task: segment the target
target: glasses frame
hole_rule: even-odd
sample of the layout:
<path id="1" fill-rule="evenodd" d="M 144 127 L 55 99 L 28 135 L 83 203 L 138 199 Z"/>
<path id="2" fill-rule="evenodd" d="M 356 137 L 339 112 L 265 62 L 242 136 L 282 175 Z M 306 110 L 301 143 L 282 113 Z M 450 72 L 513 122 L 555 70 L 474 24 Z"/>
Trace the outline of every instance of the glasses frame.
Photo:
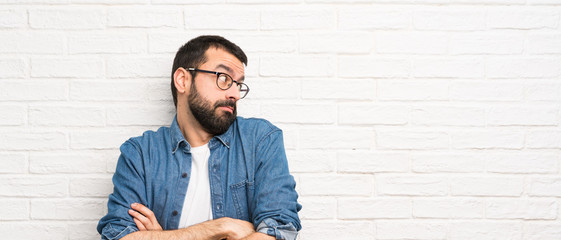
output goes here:
<path id="1" fill-rule="evenodd" d="M 196 68 L 187 68 L 188 71 L 200 72 L 205 73 L 215 74 L 216 76 L 216 84 L 219 89 L 223 90 L 227 90 L 231 88 L 234 82 L 235 83 L 236 83 L 238 87 L 240 94 L 240 99 L 242 99 L 247 96 L 250 90 L 247 84 L 243 83 L 241 83 L 233 79 L 229 74 L 222 72 L 218 72 L 214 71 L 204 70 Z M 229 84 L 227 88 L 224 88 L 220 87 L 219 82 L 218 82 L 221 75 L 225 75 L 227 78 L 231 79 L 231 83 Z M 248 90 L 244 92 L 246 94 L 242 94 L 241 87 L 239 87 L 243 85 Z"/>

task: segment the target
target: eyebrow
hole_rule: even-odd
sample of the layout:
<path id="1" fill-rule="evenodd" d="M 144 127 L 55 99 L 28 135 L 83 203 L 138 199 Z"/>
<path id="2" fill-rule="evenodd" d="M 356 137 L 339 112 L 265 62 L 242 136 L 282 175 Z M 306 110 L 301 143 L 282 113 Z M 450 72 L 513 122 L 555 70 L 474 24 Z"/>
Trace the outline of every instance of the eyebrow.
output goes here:
<path id="1" fill-rule="evenodd" d="M 222 68 L 226 70 L 226 71 L 231 73 L 234 71 L 231 68 L 223 64 L 219 64 L 216 68 Z M 242 79 L 237 80 L 238 82 L 243 83 L 245 78 L 245 75 L 240 78 Z"/>

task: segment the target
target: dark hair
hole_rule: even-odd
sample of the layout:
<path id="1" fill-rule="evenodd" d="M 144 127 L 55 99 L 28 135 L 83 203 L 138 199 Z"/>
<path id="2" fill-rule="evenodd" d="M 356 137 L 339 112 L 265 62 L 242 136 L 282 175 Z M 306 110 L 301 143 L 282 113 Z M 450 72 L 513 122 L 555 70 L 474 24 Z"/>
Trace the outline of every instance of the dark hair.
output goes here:
<path id="1" fill-rule="evenodd" d="M 224 50 L 233 55 L 244 64 L 247 65 L 247 57 L 240 47 L 226 39 L 220 36 L 210 35 L 203 35 L 189 41 L 180 48 L 176 54 L 173 65 L 171 76 L 171 89 L 175 107 L 177 108 L 177 90 L 174 83 L 174 74 L 177 69 L 181 67 L 185 68 L 192 67 L 197 67 L 207 61 L 205 54 L 210 47 L 213 47 Z M 196 73 L 194 72 L 190 72 L 193 78 L 195 77 Z"/>

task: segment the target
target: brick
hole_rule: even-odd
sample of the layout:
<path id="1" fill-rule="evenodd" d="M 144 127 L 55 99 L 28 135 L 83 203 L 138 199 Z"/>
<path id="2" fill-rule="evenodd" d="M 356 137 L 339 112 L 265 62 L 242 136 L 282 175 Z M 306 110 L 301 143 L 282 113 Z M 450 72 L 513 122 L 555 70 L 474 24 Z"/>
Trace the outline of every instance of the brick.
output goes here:
<path id="1" fill-rule="evenodd" d="M 110 8 L 107 12 L 107 26 L 112 27 L 125 27 L 148 28 L 183 28 L 183 13 L 178 9 L 171 9 L 167 8 L 165 9 L 138 7 L 128 7 L 126 8 Z"/>
<path id="2" fill-rule="evenodd" d="M 517 197 L 521 195 L 524 185 L 523 177 L 491 177 L 483 176 L 481 177 L 455 177 L 450 180 L 451 192 L 452 196 L 508 196 Z"/>
<path id="3" fill-rule="evenodd" d="M 329 29 L 333 28 L 336 21 L 336 16 L 335 12 L 329 9 L 321 9 L 317 8 L 309 9 L 298 8 L 296 9 L 286 9 L 264 10 L 261 14 L 261 29 L 268 30 L 280 30 L 287 29 L 292 30 L 311 29 L 315 30 L 322 29 Z"/>
<path id="4" fill-rule="evenodd" d="M 50 177 L 37 177 L 33 176 L 15 177 L 0 177 L 0 196 L 17 197 L 63 197 L 68 195 L 68 181 L 66 178 Z"/>
<path id="5" fill-rule="evenodd" d="M 561 65 L 560 61 L 556 59 L 536 58 L 488 58 L 486 65 L 487 76 L 491 78 L 553 78 L 561 75 Z"/>
<path id="6" fill-rule="evenodd" d="M 118 149 L 113 149 L 108 152 L 113 152 L 112 157 L 108 157 L 105 162 L 106 162 L 107 167 L 106 169 L 107 173 L 111 173 L 112 174 L 115 172 L 118 160 L 118 156 L 120 155 L 120 150 Z"/>
<path id="7" fill-rule="evenodd" d="M 535 149 L 548 148 L 561 148 L 561 131 L 551 130 L 532 130 L 527 133 L 526 140 L 526 147 Z"/>
<path id="8" fill-rule="evenodd" d="M 112 57 L 107 60 L 107 75 L 112 78 L 129 78 L 152 77 L 170 77 L 170 70 L 173 63 L 173 58 L 151 57 Z"/>
<path id="9" fill-rule="evenodd" d="M 561 44 L 559 40 L 561 38 L 561 34 L 543 33 L 539 33 L 535 34 L 529 34 L 526 46 L 528 53 L 539 54 L 557 54 L 561 53 Z"/>
<path id="10" fill-rule="evenodd" d="M 260 113 L 261 113 L 261 108 L 258 102 L 256 101 L 252 101 L 248 99 L 246 99 L 247 97 L 242 101 L 237 103 L 237 112 L 238 116 L 249 118 L 250 117 L 263 118 Z M 171 100 L 169 103 L 171 106 L 173 103 Z"/>
<path id="11" fill-rule="evenodd" d="M 411 101 L 416 100 L 420 101 L 439 100 L 447 100 L 450 83 L 445 80 L 395 80 L 378 80 L 377 87 L 377 98 L 381 100 L 406 100 Z"/>
<path id="12" fill-rule="evenodd" d="M 125 79 L 117 81 L 99 80 L 73 80 L 70 84 L 70 99 L 80 101 L 140 101 L 146 98 L 147 92 L 146 85 L 143 81 L 135 80 L 123 80 Z M 168 84 L 168 94 L 171 96 Z"/>
<path id="13" fill-rule="evenodd" d="M 442 172 L 447 173 L 458 173 L 481 172 L 485 172 L 485 155 L 472 153 L 450 152 L 431 152 L 429 153 L 418 153 L 412 154 L 412 168 L 413 172 L 424 173 L 438 173 Z"/>
<path id="14" fill-rule="evenodd" d="M 110 107 L 107 108 L 107 124 L 111 126 L 134 125 L 169 125 L 171 122 L 176 112 L 174 106 L 170 104 L 171 105 L 130 105 Z"/>
<path id="15" fill-rule="evenodd" d="M 77 197 L 106 197 L 113 192 L 113 186 L 112 182 L 111 175 L 106 175 L 108 176 L 102 178 L 98 177 L 94 178 L 72 178 L 70 181 L 70 196 Z"/>
<path id="16" fill-rule="evenodd" d="M 375 80 L 367 79 L 339 79 L 335 80 L 319 79 L 306 79 L 302 81 L 302 90 L 301 97 L 304 99 L 339 99 L 362 100 L 374 100 L 376 93 L 376 85 Z"/>
<path id="17" fill-rule="evenodd" d="M 410 154 L 406 153 L 390 152 L 360 151 L 340 151 L 337 155 L 337 171 L 345 173 L 368 173 L 391 172 L 408 172 L 410 168 Z"/>
<path id="18" fill-rule="evenodd" d="M 49 4 L 63 4 L 68 3 L 68 0 L 2 0 L 0 3 L 5 4 L 3 3 L 10 4 L 15 4 L 13 3 L 22 4 L 30 4 L 35 3 L 44 4 L 42 3 Z"/>
<path id="19" fill-rule="evenodd" d="M 355 3 L 370 2 L 375 2 L 372 0 L 350 0 L 352 1 L 344 0 L 305 0 L 305 2 L 314 3 L 347 3 L 351 2 Z M 296 0 L 293 0 L 291 1 L 296 2 Z M 238 1 L 240 0 L 236 0 L 234 1 Z M 247 1 L 245 0 L 244 0 L 242 1 Z"/>
<path id="20" fill-rule="evenodd" d="M 481 78 L 484 74 L 484 64 L 482 60 L 478 58 L 451 58 L 449 57 L 445 59 L 437 58 L 426 58 L 413 60 L 412 65 L 412 72 L 415 77 L 438 78 Z"/>
<path id="21" fill-rule="evenodd" d="M 486 110 L 479 107 L 473 107 L 455 106 L 422 106 L 414 107 L 411 112 L 411 122 L 413 125 L 432 126 L 485 126 L 486 122 Z"/>
<path id="22" fill-rule="evenodd" d="M 16 132 L 4 132 L 2 138 L 0 138 L 0 150 L 44 150 L 67 149 L 67 135 L 62 132 L 48 132 L 44 131 L 42 132 L 37 131 L 35 132 L 21 131 Z"/>
<path id="23" fill-rule="evenodd" d="M 524 83 L 520 81 L 504 80 L 484 81 L 475 80 L 471 81 L 454 81 L 450 83 L 450 100 L 467 101 L 518 101 L 523 99 L 524 93 Z"/>
<path id="24" fill-rule="evenodd" d="M 486 214 L 487 218 L 496 219 L 538 219 L 551 220 L 556 219 L 557 213 L 557 202 L 553 199 L 490 199 L 486 201 Z"/>
<path id="25" fill-rule="evenodd" d="M 373 144 L 373 132 L 367 128 L 355 128 L 312 128 L 302 129 L 300 132 L 300 147 L 306 149 L 310 148 L 329 149 L 347 149 L 351 148 L 364 149 L 370 148 Z"/>
<path id="26" fill-rule="evenodd" d="M 147 38 L 145 34 L 133 34 L 111 33 L 110 35 L 106 34 L 74 34 L 68 37 L 68 51 L 70 54 L 91 53 L 142 53 L 147 51 Z"/>
<path id="27" fill-rule="evenodd" d="M 320 33 L 300 35 L 299 48 L 299 52 L 306 53 L 369 53 L 374 45 L 374 39 L 372 34 L 367 32 L 345 32 L 344 34 L 330 33 Z"/>
<path id="28" fill-rule="evenodd" d="M 297 129 L 286 127 L 281 126 L 283 125 L 279 125 L 283 132 L 283 137 L 285 148 L 290 150 L 292 149 L 296 149 L 298 143 L 299 133 Z"/>
<path id="29" fill-rule="evenodd" d="M 488 111 L 489 125 L 507 126 L 516 125 L 532 125 L 541 126 L 548 125 L 553 126 L 557 125 L 557 116 L 559 111 L 558 107 L 553 107 L 546 105 L 536 105 L 534 104 L 530 106 L 526 105 L 503 106 L 491 107 Z"/>
<path id="30" fill-rule="evenodd" d="M 269 33 L 260 32 L 257 34 L 238 34 L 226 35 L 225 37 L 231 41 L 235 43 L 247 53 L 252 52 L 260 53 L 263 52 L 270 52 L 289 53 L 293 52 L 297 49 L 298 43 L 298 35 L 288 33 L 284 34 L 274 33 L 275 34 Z"/>
<path id="31" fill-rule="evenodd" d="M 105 210 L 106 200 L 85 200 L 81 199 L 45 200 L 31 200 L 31 218 L 35 220 L 95 220 L 99 219 L 105 215 Z"/>
<path id="32" fill-rule="evenodd" d="M 257 99 L 296 99 L 300 96 L 299 91 L 301 85 L 299 80 L 295 80 L 283 78 L 261 78 L 254 81 L 245 81 L 248 85 L 250 89 L 250 92 L 246 98 Z"/>
<path id="33" fill-rule="evenodd" d="M 531 5 L 549 5 L 560 5 L 561 3 L 559 1 L 555 0 L 528 0 L 528 4 Z"/>
<path id="34" fill-rule="evenodd" d="M 260 73 L 259 75 L 261 59 L 257 55 L 253 54 L 250 54 L 248 57 L 248 66 L 246 66 L 245 70 L 245 74 L 248 79 L 247 80 L 257 79 L 261 77 Z"/>
<path id="35" fill-rule="evenodd" d="M 421 240 L 446 239 L 447 231 L 447 224 L 439 222 L 420 221 L 402 220 L 397 220 L 393 221 L 377 221 L 376 228 L 376 239 L 416 239 Z"/>
<path id="36" fill-rule="evenodd" d="M 387 125 L 406 125 L 409 121 L 409 116 L 410 108 L 407 106 L 391 105 L 369 104 L 340 104 L 338 107 L 338 124 L 364 124 Z"/>
<path id="37" fill-rule="evenodd" d="M 118 158 L 118 155 L 111 155 L 102 151 L 91 152 L 73 151 L 71 152 L 34 152 L 30 153 L 29 162 L 29 171 L 32 173 L 40 173 L 38 174 L 52 173 L 102 173 L 106 172 L 106 159 L 113 158 Z"/>
<path id="38" fill-rule="evenodd" d="M 285 123 L 311 123 L 324 124 L 335 123 L 336 119 L 336 107 L 332 104 L 292 104 L 275 103 L 273 104 L 261 104 L 261 116 L 274 122 Z"/>
<path id="39" fill-rule="evenodd" d="M 29 23 L 32 28 L 41 29 L 103 29 L 105 25 L 105 15 L 103 10 L 101 9 L 90 8 L 86 10 L 75 8 L 58 9 L 56 8 L 49 8 L 45 9 L 33 9 L 29 10 Z"/>
<path id="40" fill-rule="evenodd" d="M 147 0 L 70 0 L 71 3 L 82 4 L 143 4 L 147 2 Z M 155 0 L 152 0 L 152 2 L 153 4 Z"/>
<path id="41" fill-rule="evenodd" d="M 400 131 L 380 130 L 376 132 L 376 144 L 377 148 L 384 149 L 446 149 L 450 146 L 449 134 L 444 132 L 424 131 Z"/>
<path id="42" fill-rule="evenodd" d="M 521 149 L 524 144 L 524 133 L 519 131 L 505 130 L 474 130 L 468 131 L 454 132 L 450 134 L 451 138 L 451 144 L 454 148 L 459 149 L 487 149 L 491 148 L 508 149 Z"/>
<path id="43" fill-rule="evenodd" d="M 0 115 L 0 125 L 3 126 L 16 126 L 25 125 L 27 121 L 27 107 L 23 105 L 6 105 L 2 104 L 1 106 L 0 104 L 0 112 L 5 113 L 10 113 L 8 114 L 4 114 Z"/>
<path id="44" fill-rule="evenodd" d="M 0 226 L 0 230 L 3 234 L 3 239 L 33 239 L 39 240 L 62 239 L 66 239 L 68 235 L 68 229 L 65 223 L 43 222 L 39 223 L 29 222 L 3 222 Z"/>
<path id="45" fill-rule="evenodd" d="M 312 175 L 302 175 L 300 184 L 302 196 L 370 196 L 373 189 L 373 180 L 371 176 L 363 175 L 319 175 L 316 174 Z"/>
<path id="46" fill-rule="evenodd" d="M 157 80 L 149 80 L 145 91 L 143 84 L 135 83 L 138 88 L 138 93 L 129 95 L 130 98 L 134 97 L 144 99 L 146 97 L 142 95 L 142 91 L 148 92 L 148 100 L 153 101 L 164 101 L 173 106 L 173 100 L 171 92 L 170 83 L 170 79 L 161 79 Z M 253 96 L 253 85 L 251 89 Z"/>
<path id="47" fill-rule="evenodd" d="M 448 47 L 448 35 L 439 33 L 408 32 L 382 32 L 375 35 L 375 44 L 376 52 L 381 53 L 392 53 L 415 54 L 445 54 Z"/>
<path id="48" fill-rule="evenodd" d="M 70 133 L 71 138 L 70 145 L 72 149 L 118 149 L 128 138 L 136 136 L 140 136 L 146 129 L 139 130 L 137 129 L 130 129 L 119 127 L 121 128 L 105 128 L 85 130 L 77 130 Z"/>
<path id="49" fill-rule="evenodd" d="M 378 77 L 385 78 L 408 77 L 410 70 L 410 63 L 407 59 L 389 58 L 385 58 L 359 57 L 355 56 L 351 57 L 345 56 L 343 57 L 339 57 L 339 76 L 346 77 Z"/>
<path id="50" fill-rule="evenodd" d="M 0 168 L 0 173 L 24 173 L 27 171 L 27 167 L 28 163 L 26 156 L 24 153 L 17 153 L 13 152 L 15 153 L 0 153 L 0 164 L 4 167 Z M 3 215 L 1 214 L 0 214 L 1 217 Z"/>
<path id="51" fill-rule="evenodd" d="M 67 81 L 61 80 L 50 79 L 48 80 L 3 80 L 0 90 L 0 100 L 13 100 L 17 101 L 36 100 L 42 101 L 57 100 L 66 100 L 68 95 L 68 86 Z"/>
<path id="52" fill-rule="evenodd" d="M 305 198 L 299 198 L 298 201 L 303 206 L 302 210 L 298 213 L 301 219 L 331 219 L 335 218 L 337 210 L 337 200 L 332 197 L 309 197 Z"/>
<path id="53" fill-rule="evenodd" d="M 525 4 L 526 0 L 451 0 L 451 3 L 457 3 L 476 4 L 493 4 L 500 5 L 498 4 L 505 5 L 520 5 Z"/>
<path id="54" fill-rule="evenodd" d="M 377 6 L 376 8 L 366 9 L 347 9 L 339 10 L 338 15 L 338 29 L 343 30 L 361 30 L 384 29 L 404 29 L 409 27 L 411 23 L 411 12 L 404 9 L 397 9 L 394 7 L 389 7 L 385 9 Z"/>
<path id="55" fill-rule="evenodd" d="M 304 222 L 303 225 L 306 226 L 299 235 L 300 235 L 300 239 L 319 239 L 326 240 L 349 239 L 358 239 L 373 240 L 376 231 L 374 226 L 371 222 L 361 221 L 312 221 L 308 222 Z M 350 228 L 353 231 L 349 231 Z"/>
<path id="56" fill-rule="evenodd" d="M 22 59 L 0 59 L 0 72 L 2 72 L 2 75 L 0 75 L 0 78 L 24 78 L 27 74 L 28 70 L 26 62 Z"/>
<path id="57" fill-rule="evenodd" d="M 71 222 L 67 224 L 70 229 L 72 229 L 73 233 L 69 236 L 68 240 L 93 239 L 96 239 L 100 237 L 100 235 L 97 231 L 96 229 L 98 222 L 99 221 L 88 221 L 83 223 L 78 221 L 79 222 Z"/>
<path id="58" fill-rule="evenodd" d="M 45 33 L 26 31 L 28 32 L 11 31 L 10 34 L 0 34 L 0 42 L 3 42 L 0 46 L 0 53 L 15 53 L 20 54 L 24 53 L 41 54 L 60 54 L 63 52 L 64 42 L 64 38 L 61 34 L 51 33 Z"/>
<path id="59" fill-rule="evenodd" d="M 384 195 L 416 196 L 443 196 L 448 194 L 449 190 L 449 185 L 445 178 L 428 176 L 400 176 L 386 175 L 382 176 L 378 175 L 376 179 L 379 195 Z"/>
<path id="60" fill-rule="evenodd" d="M 558 27 L 559 17 L 559 12 L 555 9 L 539 9 L 525 8 L 527 9 L 519 8 L 506 8 L 502 9 L 492 9 L 487 12 L 487 27 L 493 29 L 540 29 L 547 28 L 552 29 Z"/>
<path id="61" fill-rule="evenodd" d="M 307 172 L 311 173 L 330 172 L 334 172 L 337 164 L 336 159 L 335 153 L 317 150 L 313 150 L 309 151 L 287 151 L 287 157 L 289 162 L 290 172 L 295 173 Z"/>
<path id="62" fill-rule="evenodd" d="M 193 30 L 206 30 L 210 29 L 233 30 L 258 30 L 260 25 L 260 12 L 257 10 L 244 7 L 239 7 L 230 6 L 226 7 L 195 7 L 187 8 L 184 13 L 184 21 L 186 29 Z M 236 19 L 236 21 L 232 21 L 232 19 Z M 221 14 L 226 13 L 228 14 Z"/>
<path id="63" fill-rule="evenodd" d="M 460 219 L 481 218 L 485 218 L 485 204 L 484 200 L 473 198 L 419 198 L 413 200 L 413 218 L 427 218 Z"/>
<path id="64" fill-rule="evenodd" d="M 27 18 L 27 13 L 25 10 L 21 9 L 4 9 L 0 10 L 0 28 L 22 28 L 26 26 L 28 21 Z"/>
<path id="65" fill-rule="evenodd" d="M 537 80 L 526 82 L 525 87 L 525 96 L 527 100 L 534 101 L 559 101 L 561 94 L 561 84 L 555 81 L 551 81 L 547 80 L 543 81 Z"/>
<path id="66" fill-rule="evenodd" d="M 193 38 L 197 36 L 196 34 L 188 32 L 177 32 L 171 33 L 167 32 L 161 33 L 148 33 L 148 51 L 151 53 L 171 53 L 175 54 L 181 46 L 182 46 L 188 41 Z"/>
<path id="67" fill-rule="evenodd" d="M 520 222 L 501 222 L 481 221 L 476 222 L 454 222 L 449 225 L 449 235 L 450 239 L 459 240 L 469 240 L 474 239 L 483 240 L 504 239 L 517 240 L 521 240 L 522 230 Z"/>
<path id="68" fill-rule="evenodd" d="M 31 77 L 45 77 L 76 78 L 98 78 L 103 76 L 104 68 L 102 59 L 93 57 L 88 57 L 87 59 L 81 58 L 71 58 L 66 57 L 62 58 L 37 58 L 31 59 Z"/>
<path id="69" fill-rule="evenodd" d="M 486 163 L 488 172 L 503 173 L 557 173 L 560 158 L 555 154 L 539 153 L 526 153 L 514 152 L 516 153 L 502 154 L 494 154 L 489 156 Z"/>
<path id="70" fill-rule="evenodd" d="M 343 198 L 338 200 L 337 215 L 338 219 L 389 219 L 410 218 L 412 206 L 410 199 L 402 198 L 385 198 L 363 199 L 347 199 Z M 356 207 L 361 206 L 363 207 Z"/>
<path id="71" fill-rule="evenodd" d="M 0 220 L 29 220 L 29 201 L 21 199 L 0 199 L 0 204 L 5 207 L 0 209 Z M 2 223 L 5 224 L 5 222 Z"/>
<path id="72" fill-rule="evenodd" d="M 415 29 L 424 30 L 452 30 L 457 31 L 481 30 L 485 29 L 485 12 L 474 8 L 455 9 L 446 7 L 434 8 L 434 10 L 423 10 L 415 11 L 413 15 L 413 24 Z"/>
<path id="73" fill-rule="evenodd" d="M 283 55 L 278 55 L 276 56 L 268 56 L 260 58 L 260 63 L 259 74 L 263 76 L 288 77 L 324 77 L 333 76 L 335 69 L 335 63 L 332 57 L 299 55 L 295 56 Z"/>
<path id="74" fill-rule="evenodd" d="M 450 52 L 453 54 L 521 54 L 524 47 L 524 35 L 520 34 L 496 33 L 459 33 L 451 36 L 450 39 Z"/>
<path id="75" fill-rule="evenodd" d="M 29 114 L 29 119 L 30 125 L 39 126 L 105 126 L 105 108 L 101 107 L 92 107 L 76 105 L 52 105 L 38 104 L 36 105 L 30 105 Z"/>
<path id="76" fill-rule="evenodd" d="M 531 179 L 529 190 L 529 196 L 542 196 L 561 197 L 561 178 L 557 177 L 536 177 Z"/>
<path id="77" fill-rule="evenodd" d="M 554 222 L 532 222 L 525 225 L 524 232 L 525 240 L 554 240 L 558 239 L 561 234 L 561 224 Z"/>

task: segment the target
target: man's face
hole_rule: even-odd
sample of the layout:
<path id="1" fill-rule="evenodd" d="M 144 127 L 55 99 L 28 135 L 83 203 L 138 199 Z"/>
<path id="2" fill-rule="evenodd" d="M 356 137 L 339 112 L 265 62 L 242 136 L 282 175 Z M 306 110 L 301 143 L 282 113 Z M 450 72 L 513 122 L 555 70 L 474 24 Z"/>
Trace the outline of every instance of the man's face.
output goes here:
<path id="1" fill-rule="evenodd" d="M 217 75 L 208 73 L 197 72 L 196 77 L 192 82 L 189 93 L 188 100 L 188 106 L 195 119 L 201 124 L 205 131 L 213 135 L 219 135 L 227 131 L 229 127 L 235 119 L 237 114 L 237 105 L 240 95 L 235 83 L 227 90 L 219 89 L 216 83 Z M 207 61 L 197 69 L 227 73 L 235 80 L 243 82 L 244 74 L 244 66 L 235 56 L 221 49 L 211 48 L 206 51 Z"/>

